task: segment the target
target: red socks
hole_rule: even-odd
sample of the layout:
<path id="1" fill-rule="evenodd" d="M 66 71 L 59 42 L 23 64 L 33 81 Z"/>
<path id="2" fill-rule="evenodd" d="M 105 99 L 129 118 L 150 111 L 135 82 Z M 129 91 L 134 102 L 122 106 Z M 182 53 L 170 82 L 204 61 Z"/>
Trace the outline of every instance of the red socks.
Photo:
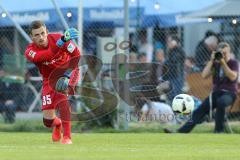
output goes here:
<path id="1" fill-rule="evenodd" d="M 70 116 L 71 114 L 71 110 L 70 105 L 68 101 L 64 101 L 60 103 L 58 109 L 59 107 L 60 118 L 56 117 L 53 119 L 47 119 L 43 118 L 43 122 L 46 127 L 51 128 L 55 126 L 58 126 L 62 124 L 63 130 L 63 137 L 65 136 L 69 138 L 71 138 L 71 120 Z"/>
<path id="2" fill-rule="evenodd" d="M 63 121 L 62 124 L 64 130 L 63 134 L 63 138 L 65 136 L 71 138 L 71 121 Z"/>
<path id="3" fill-rule="evenodd" d="M 60 117 L 62 122 L 63 130 L 64 128 L 63 132 L 63 136 L 67 136 L 67 137 L 71 138 L 71 117 L 70 119 L 71 109 L 68 101 L 64 101 L 59 104 L 59 109 Z"/>

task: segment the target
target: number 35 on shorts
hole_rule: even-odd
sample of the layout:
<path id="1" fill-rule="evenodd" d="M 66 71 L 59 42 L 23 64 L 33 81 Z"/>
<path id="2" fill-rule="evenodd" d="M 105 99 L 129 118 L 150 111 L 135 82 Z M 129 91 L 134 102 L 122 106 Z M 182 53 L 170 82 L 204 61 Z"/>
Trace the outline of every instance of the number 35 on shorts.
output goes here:
<path id="1" fill-rule="evenodd" d="M 52 104 L 52 101 L 50 95 L 46 95 L 42 97 L 42 105 L 48 105 Z"/>

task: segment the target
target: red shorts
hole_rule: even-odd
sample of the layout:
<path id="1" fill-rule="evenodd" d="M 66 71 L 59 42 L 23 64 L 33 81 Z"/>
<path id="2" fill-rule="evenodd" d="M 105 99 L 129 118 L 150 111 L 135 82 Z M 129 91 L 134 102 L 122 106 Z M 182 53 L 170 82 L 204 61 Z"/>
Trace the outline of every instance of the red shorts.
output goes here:
<path id="1" fill-rule="evenodd" d="M 47 81 L 44 81 L 43 83 L 42 100 L 42 110 L 46 110 L 55 109 L 59 106 L 57 105 L 65 105 L 68 107 L 70 107 L 70 104 L 69 104 L 67 95 L 57 92 L 48 84 L 51 82 Z M 73 95 L 75 92 L 75 86 L 77 85 L 80 78 L 80 72 L 78 68 L 75 68 L 72 72 L 70 79 L 69 86 L 69 95 Z M 56 78 L 54 82 L 52 85 L 52 86 L 56 86 L 55 85 Z"/>
<path id="2" fill-rule="evenodd" d="M 67 95 L 54 91 L 51 87 L 45 86 L 43 87 L 42 96 L 42 110 L 46 110 L 55 109 L 59 106 L 57 105 L 67 105 L 65 106 L 70 107 L 70 104 L 69 104 Z"/>

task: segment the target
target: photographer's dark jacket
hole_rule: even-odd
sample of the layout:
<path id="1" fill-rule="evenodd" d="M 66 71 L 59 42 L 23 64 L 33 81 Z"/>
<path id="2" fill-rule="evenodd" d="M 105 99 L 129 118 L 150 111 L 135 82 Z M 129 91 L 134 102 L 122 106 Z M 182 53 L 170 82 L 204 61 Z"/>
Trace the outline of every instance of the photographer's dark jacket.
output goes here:
<path id="1" fill-rule="evenodd" d="M 214 91 L 219 90 L 225 90 L 230 91 L 236 93 L 237 91 L 237 84 L 238 78 L 237 76 L 236 80 L 232 81 L 226 76 L 223 69 L 220 64 L 215 62 L 213 66 L 213 89 Z M 238 74 L 239 66 L 237 60 L 231 59 L 227 62 L 228 67 L 232 70 L 237 72 Z"/>

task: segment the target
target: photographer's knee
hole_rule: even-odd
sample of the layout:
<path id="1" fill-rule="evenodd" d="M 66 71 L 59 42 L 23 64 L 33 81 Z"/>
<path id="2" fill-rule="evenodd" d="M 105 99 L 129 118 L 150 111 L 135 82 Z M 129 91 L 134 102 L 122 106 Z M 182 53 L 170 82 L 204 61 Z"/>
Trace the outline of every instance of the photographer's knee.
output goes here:
<path id="1" fill-rule="evenodd" d="M 223 98 L 221 98 L 217 100 L 217 105 L 216 103 L 217 107 L 217 108 L 224 109 L 232 104 L 228 104 L 230 103 L 228 102 Z"/>

